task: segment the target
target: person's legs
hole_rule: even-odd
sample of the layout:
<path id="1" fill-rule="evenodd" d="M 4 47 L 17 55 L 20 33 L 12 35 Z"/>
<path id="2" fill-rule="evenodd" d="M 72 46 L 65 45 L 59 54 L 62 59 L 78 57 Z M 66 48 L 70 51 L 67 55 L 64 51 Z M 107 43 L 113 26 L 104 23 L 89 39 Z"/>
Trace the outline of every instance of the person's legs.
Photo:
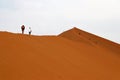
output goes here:
<path id="1" fill-rule="evenodd" d="M 29 35 L 31 35 L 31 32 L 29 32 Z"/>
<path id="2" fill-rule="evenodd" d="M 24 34 L 24 29 L 22 29 L 22 34 Z"/>

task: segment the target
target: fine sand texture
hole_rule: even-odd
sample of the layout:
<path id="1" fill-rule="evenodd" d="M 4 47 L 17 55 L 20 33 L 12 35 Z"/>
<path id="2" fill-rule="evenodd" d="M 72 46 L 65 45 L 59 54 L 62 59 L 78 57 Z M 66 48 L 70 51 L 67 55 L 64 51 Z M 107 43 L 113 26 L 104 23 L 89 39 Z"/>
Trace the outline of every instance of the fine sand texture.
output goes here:
<path id="1" fill-rule="evenodd" d="M 19 34 L 15 34 L 7 32 L 0 32 L 0 80 L 120 80 L 120 44 L 115 43 L 109 40 L 99 37 L 95 35 L 82 30 L 75 28 L 73 28 L 69 30 L 64 32 L 57 36 L 32 36 Z"/>

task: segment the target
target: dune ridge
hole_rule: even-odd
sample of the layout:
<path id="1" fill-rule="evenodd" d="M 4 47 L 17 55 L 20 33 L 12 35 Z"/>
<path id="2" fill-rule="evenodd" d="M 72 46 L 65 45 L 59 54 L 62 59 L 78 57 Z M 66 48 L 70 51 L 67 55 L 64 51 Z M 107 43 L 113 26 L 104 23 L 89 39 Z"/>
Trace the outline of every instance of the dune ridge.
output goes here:
<path id="1" fill-rule="evenodd" d="M 68 30 L 57 36 L 32 36 L 19 34 L 15 34 L 6 32 L 0 32 L 0 80 L 120 80 L 120 45 L 118 44 L 105 39 L 89 33 L 79 29 L 75 28 Z"/>

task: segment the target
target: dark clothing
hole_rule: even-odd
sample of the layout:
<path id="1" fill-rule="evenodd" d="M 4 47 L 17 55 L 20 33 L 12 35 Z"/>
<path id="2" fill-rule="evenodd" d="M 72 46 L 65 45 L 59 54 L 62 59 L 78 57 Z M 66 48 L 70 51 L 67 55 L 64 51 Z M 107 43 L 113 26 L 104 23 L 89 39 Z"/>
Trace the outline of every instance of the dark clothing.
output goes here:
<path id="1" fill-rule="evenodd" d="M 29 35 L 31 35 L 31 32 L 29 32 Z"/>
<path id="2" fill-rule="evenodd" d="M 23 25 L 21 26 L 22 34 L 24 34 L 25 26 Z"/>

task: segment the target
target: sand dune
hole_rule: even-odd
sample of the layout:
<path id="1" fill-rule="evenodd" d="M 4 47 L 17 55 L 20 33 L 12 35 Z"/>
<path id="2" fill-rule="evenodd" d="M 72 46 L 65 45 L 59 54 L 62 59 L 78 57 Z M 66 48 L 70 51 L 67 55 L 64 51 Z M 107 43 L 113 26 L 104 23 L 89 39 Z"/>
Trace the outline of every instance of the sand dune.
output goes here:
<path id="1" fill-rule="evenodd" d="M 89 33 L 78 29 L 77 28 L 73 28 L 57 36 L 32 36 L 19 34 L 15 34 L 6 32 L 0 32 L 0 80 L 120 80 L 120 45 L 111 41 L 105 39 Z"/>

